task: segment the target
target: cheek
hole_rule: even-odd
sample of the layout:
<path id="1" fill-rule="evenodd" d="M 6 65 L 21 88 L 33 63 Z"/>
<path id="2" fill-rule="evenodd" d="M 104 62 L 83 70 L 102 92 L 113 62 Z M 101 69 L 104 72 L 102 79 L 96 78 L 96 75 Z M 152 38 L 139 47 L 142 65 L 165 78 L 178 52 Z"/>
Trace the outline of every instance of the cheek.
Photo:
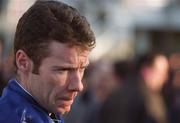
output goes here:
<path id="1" fill-rule="evenodd" d="M 52 93 L 52 91 L 56 88 L 57 82 L 56 78 L 52 75 L 50 74 L 48 74 L 44 75 L 46 74 L 42 75 L 39 79 L 38 77 L 39 83 L 38 81 L 39 85 L 39 86 L 45 95 L 46 96 L 47 96 Z"/>
<path id="2" fill-rule="evenodd" d="M 56 74 L 53 74 L 50 76 L 45 80 L 46 82 L 47 87 L 50 92 L 51 90 L 50 94 L 51 92 L 51 96 L 54 96 L 60 93 L 63 93 L 63 89 L 64 91 L 67 85 L 67 81 L 66 83 L 67 78 L 68 77 Z"/>
<path id="3" fill-rule="evenodd" d="M 54 102 L 56 99 L 59 93 L 62 93 L 62 88 L 59 84 L 58 86 L 58 82 L 56 78 L 52 76 L 50 76 L 45 79 L 44 80 L 42 87 L 43 93 L 41 90 L 41 94 L 42 92 L 43 94 L 42 93 L 43 97 L 45 100 L 47 104 L 52 104 L 50 103 L 54 104 L 56 102 Z"/>
<path id="4" fill-rule="evenodd" d="M 55 73 L 51 72 L 53 73 L 44 74 L 41 78 L 42 84 L 44 85 L 39 85 L 43 88 L 44 92 L 44 96 L 49 97 L 51 99 L 57 98 L 56 97 L 57 95 L 62 94 L 63 94 L 63 92 L 66 88 L 68 83 L 67 82 L 67 78 L 68 78 L 66 74 L 59 74 Z"/>
<path id="5" fill-rule="evenodd" d="M 62 74 L 56 73 L 52 74 L 51 80 L 52 79 L 54 83 L 55 84 L 59 87 L 62 87 L 67 85 L 69 83 L 67 83 L 69 78 L 69 74 L 66 72 Z"/>

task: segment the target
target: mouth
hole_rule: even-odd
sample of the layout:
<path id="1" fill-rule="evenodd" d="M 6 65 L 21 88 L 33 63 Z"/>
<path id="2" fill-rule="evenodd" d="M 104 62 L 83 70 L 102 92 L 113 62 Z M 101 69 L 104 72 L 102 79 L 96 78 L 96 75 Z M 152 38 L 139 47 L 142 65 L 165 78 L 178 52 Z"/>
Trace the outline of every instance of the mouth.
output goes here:
<path id="1" fill-rule="evenodd" d="M 57 103 L 58 105 L 64 107 L 71 106 L 74 100 L 75 99 L 69 98 L 58 98 Z"/>
<path id="2" fill-rule="evenodd" d="M 71 106 L 73 102 L 75 97 L 76 97 L 77 94 L 67 94 L 69 95 L 65 95 L 57 98 L 56 100 L 57 102 L 55 103 L 59 106 L 57 107 L 67 107 Z"/>

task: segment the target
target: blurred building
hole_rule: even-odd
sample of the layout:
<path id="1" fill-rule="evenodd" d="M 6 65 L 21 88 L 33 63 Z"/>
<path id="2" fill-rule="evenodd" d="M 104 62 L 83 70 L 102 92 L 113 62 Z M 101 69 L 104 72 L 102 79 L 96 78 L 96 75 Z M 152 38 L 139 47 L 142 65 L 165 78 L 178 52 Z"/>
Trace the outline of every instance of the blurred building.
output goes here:
<path id="1" fill-rule="evenodd" d="M 136 36 L 135 40 L 136 44 L 136 53 L 143 53 L 141 52 L 152 50 L 164 52 L 167 54 L 170 54 L 176 52 L 180 52 L 180 40 L 179 42 L 180 36 L 180 23 L 179 18 L 180 20 L 180 16 L 178 13 L 180 12 L 179 5 L 180 7 L 180 2 L 179 2 L 176 0 L 171 0 L 164 7 L 154 12 L 148 13 L 140 18 L 136 20 L 135 34 Z"/>
<path id="2" fill-rule="evenodd" d="M 95 49 L 92 54 L 91 58 L 94 60 L 101 58 L 116 59 L 127 59 L 135 57 L 136 55 L 144 53 L 150 50 L 162 51 L 168 54 L 175 52 L 180 52 L 180 41 L 178 41 L 180 37 L 180 14 L 179 16 L 180 8 L 179 10 L 180 2 L 177 0 L 110 0 L 75 0 L 71 1 L 67 0 L 60 0 L 74 6 L 84 15 L 86 16 L 92 26 L 96 36 L 97 40 L 97 45 Z M 6 41 L 8 45 L 12 44 L 15 29 L 17 22 L 19 18 L 29 7 L 31 5 L 36 1 L 34 0 L 0 0 L 0 12 L 2 12 L 0 15 L 0 32 L 5 32 Z"/>

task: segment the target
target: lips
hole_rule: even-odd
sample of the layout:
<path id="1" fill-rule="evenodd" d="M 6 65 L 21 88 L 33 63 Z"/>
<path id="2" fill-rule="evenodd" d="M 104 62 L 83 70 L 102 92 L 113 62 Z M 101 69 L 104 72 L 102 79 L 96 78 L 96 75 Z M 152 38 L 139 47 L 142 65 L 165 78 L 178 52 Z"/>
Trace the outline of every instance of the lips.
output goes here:
<path id="1" fill-rule="evenodd" d="M 57 104 L 61 106 L 68 106 L 72 105 L 74 98 L 65 97 L 61 98 L 63 97 L 57 99 Z"/>
<path id="2" fill-rule="evenodd" d="M 57 103 L 58 106 L 63 107 L 71 106 L 73 102 L 73 100 L 58 100 Z"/>
<path id="3" fill-rule="evenodd" d="M 68 101 L 75 99 L 71 97 L 62 97 L 57 99 Z"/>
<path id="4" fill-rule="evenodd" d="M 74 100 L 74 99 L 77 95 L 77 93 L 73 93 L 73 94 L 64 95 L 64 96 L 58 98 L 58 99 L 67 101 Z"/>
<path id="5" fill-rule="evenodd" d="M 72 105 L 73 102 L 75 97 L 76 97 L 77 94 L 76 93 L 72 93 L 70 94 L 65 95 L 61 97 L 59 97 L 57 98 L 57 102 L 56 103 L 60 106 L 68 106 Z"/>

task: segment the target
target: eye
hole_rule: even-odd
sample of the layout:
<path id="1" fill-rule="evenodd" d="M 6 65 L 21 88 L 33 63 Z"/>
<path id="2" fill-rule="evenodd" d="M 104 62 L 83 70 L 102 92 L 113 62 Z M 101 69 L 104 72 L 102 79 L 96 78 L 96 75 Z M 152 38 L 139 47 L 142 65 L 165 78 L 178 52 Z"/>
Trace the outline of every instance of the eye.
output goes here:
<path id="1" fill-rule="evenodd" d="M 67 73 L 69 71 L 67 69 L 57 68 L 58 69 L 54 69 L 54 72 L 61 74 Z"/>

